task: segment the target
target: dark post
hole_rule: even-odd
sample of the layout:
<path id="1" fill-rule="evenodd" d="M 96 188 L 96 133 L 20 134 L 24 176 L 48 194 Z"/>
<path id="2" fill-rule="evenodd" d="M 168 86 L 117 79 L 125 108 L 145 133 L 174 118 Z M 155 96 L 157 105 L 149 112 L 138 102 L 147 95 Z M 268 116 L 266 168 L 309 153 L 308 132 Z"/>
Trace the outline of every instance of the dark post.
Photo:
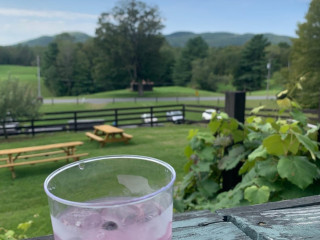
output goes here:
<path id="1" fill-rule="evenodd" d="M 74 131 L 77 132 L 77 112 L 74 112 Z"/>
<path id="2" fill-rule="evenodd" d="M 153 107 L 150 107 L 151 123 L 150 121 L 151 127 L 153 127 Z"/>
<path id="3" fill-rule="evenodd" d="M 245 103 L 246 93 L 244 92 L 226 92 L 225 97 L 225 112 L 231 117 L 236 119 L 240 122 L 244 123 L 245 113 Z M 222 172 L 223 180 L 223 191 L 227 191 L 235 187 L 241 180 L 241 178 L 238 173 L 243 163 L 239 163 L 235 168 L 228 171 L 224 171 Z"/>
<path id="4" fill-rule="evenodd" d="M 318 113 L 318 122 L 320 122 L 320 96 L 319 98 Z M 320 142 L 320 128 L 318 131 L 317 141 Z"/>
<path id="5" fill-rule="evenodd" d="M 35 134 L 34 127 L 34 119 L 32 119 L 31 122 L 31 126 L 32 136 L 36 135 Z"/>
<path id="6" fill-rule="evenodd" d="M 246 93 L 244 92 L 239 92 L 241 91 L 237 92 L 226 92 L 225 95 L 225 112 L 231 117 L 236 119 L 240 122 L 244 123 L 245 115 L 245 103 Z"/>
<path id="7" fill-rule="evenodd" d="M 115 109 L 115 120 L 114 124 L 117 128 L 118 124 L 118 111 L 119 110 Z"/>
<path id="8" fill-rule="evenodd" d="M 185 123 L 185 104 L 182 105 L 182 110 L 183 118 L 182 122 Z"/>

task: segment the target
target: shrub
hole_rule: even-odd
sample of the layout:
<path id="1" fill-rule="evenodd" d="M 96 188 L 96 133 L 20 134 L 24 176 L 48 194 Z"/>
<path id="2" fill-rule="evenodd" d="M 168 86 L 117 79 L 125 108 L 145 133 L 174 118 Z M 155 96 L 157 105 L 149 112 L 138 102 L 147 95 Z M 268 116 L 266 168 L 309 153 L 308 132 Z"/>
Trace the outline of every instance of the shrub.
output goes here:
<path id="1" fill-rule="evenodd" d="M 193 130 L 188 133 L 189 144 L 186 148 L 185 153 L 189 160 L 185 166 L 186 175 L 175 191 L 175 208 L 179 211 L 195 209 L 209 209 L 213 211 L 217 209 L 244 205 L 255 204 L 319 194 L 320 188 L 318 187 L 320 172 L 320 154 L 317 141 L 318 127 L 308 127 L 306 116 L 301 111 L 298 105 L 286 98 L 285 102 L 291 106 L 290 111 L 293 120 L 289 121 L 280 118 L 284 110 L 279 111 L 278 119 L 258 117 L 254 115 L 247 118 L 245 123 L 243 124 L 223 113 L 218 114 L 214 113 L 208 127 L 208 132 L 200 132 Z M 235 169 L 237 173 L 234 177 L 240 176 L 239 181 L 230 190 L 225 186 L 229 179 L 225 178 L 225 172 Z M 257 113 L 259 108 L 253 110 L 253 114 Z"/>

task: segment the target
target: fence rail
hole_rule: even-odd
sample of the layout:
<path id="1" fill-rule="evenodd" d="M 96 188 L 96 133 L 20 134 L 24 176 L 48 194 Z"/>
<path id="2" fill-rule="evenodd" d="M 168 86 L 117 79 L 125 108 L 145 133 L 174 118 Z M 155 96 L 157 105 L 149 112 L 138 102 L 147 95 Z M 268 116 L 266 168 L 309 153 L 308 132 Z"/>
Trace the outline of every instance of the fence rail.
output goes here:
<path id="1" fill-rule="evenodd" d="M 169 105 L 151 106 L 141 107 L 119 108 L 92 110 L 71 111 L 51 112 L 43 113 L 38 119 L 27 119 L 16 122 L 16 124 L 9 123 L 5 128 L 8 135 L 30 134 L 33 135 L 41 133 L 68 131 L 79 131 L 93 129 L 94 125 L 108 124 L 121 127 L 130 126 L 154 126 L 165 123 L 172 122 L 172 119 L 166 115 L 167 112 L 172 111 L 180 111 L 183 117 L 183 122 L 188 124 L 197 123 L 206 123 L 209 121 L 203 120 L 201 116 L 205 109 L 215 109 L 218 111 L 225 111 L 224 107 L 212 105 L 177 104 L 176 104 Z M 257 115 L 263 117 L 277 117 L 278 110 L 272 109 L 262 109 Z M 317 122 L 319 118 L 319 110 L 305 109 L 304 111 L 313 123 Z M 148 122 L 144 121 L 141 117 L 142 114 L 148 114 L 153 117 Z M 245 108 L 245 112 L 246 116 L 250 115 L 251 108 Z M 283 113 L 282 118 L 290 118 L 289 112 Z M 5 135 L 3 127 L 0 127 L 0 135 Z"/>

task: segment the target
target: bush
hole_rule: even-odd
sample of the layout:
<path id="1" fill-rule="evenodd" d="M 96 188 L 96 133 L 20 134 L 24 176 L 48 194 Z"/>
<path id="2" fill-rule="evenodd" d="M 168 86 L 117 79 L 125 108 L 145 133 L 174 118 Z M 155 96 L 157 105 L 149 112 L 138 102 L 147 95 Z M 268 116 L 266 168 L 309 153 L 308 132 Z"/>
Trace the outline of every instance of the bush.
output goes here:
<path id="1" fill-rule="evenodd" d="M 185 166 L 186 175 L 175 192 L 175 208 L 179 211 L 195 209 L 209 209 L 213 211 L 217 209 L 244 205 L 255 204 L 319 194 L 320 190 L 318 186 L 320 173 L 320 154 L 317 141 L 318 127 L 308 128 L 307 119 L 296 104 L 285 99 L 291 105 L 290 114 L 294 120 L 288 121 L 281 118 L 282 109 L 277 119 L 271 118 L 263 118 L 256 116 L 247 117 L 245 124 L 240 123 L 236 120 L 229 117 L 224 113 L 214 115 L 208 126 L 208 132 L 201 133 L 196 130 L 190 131 L 188 138 L 190 143 L 186 148 L 185 153 L 189 160 Z M 228 180 L 225 173 L 232 170 L 237 172 L 241 178 L 230 190 L 226 186 Z M 258 113 L 259 108 L 253 110 L 253 114 Z"/>

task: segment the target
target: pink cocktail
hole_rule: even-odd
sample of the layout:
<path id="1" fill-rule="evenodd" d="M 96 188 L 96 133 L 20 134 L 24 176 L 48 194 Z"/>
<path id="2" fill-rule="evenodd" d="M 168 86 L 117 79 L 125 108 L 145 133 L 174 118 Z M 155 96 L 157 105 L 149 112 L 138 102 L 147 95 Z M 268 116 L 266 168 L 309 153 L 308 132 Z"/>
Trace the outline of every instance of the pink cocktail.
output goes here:
<path id="1" fill-rule="evenodd" d="M 175 171 L 169 164 L 153 158 L 138 156 L 128 156 L 120 155 L 102 157 L 84 160 L 64 166 L 49 175 L 45 182 L 45 190 L 49 199 L 51 218 L 55 240 L 170 240 L 172 235 L 172 199 L 173 183 L 175 179 Z"/>

